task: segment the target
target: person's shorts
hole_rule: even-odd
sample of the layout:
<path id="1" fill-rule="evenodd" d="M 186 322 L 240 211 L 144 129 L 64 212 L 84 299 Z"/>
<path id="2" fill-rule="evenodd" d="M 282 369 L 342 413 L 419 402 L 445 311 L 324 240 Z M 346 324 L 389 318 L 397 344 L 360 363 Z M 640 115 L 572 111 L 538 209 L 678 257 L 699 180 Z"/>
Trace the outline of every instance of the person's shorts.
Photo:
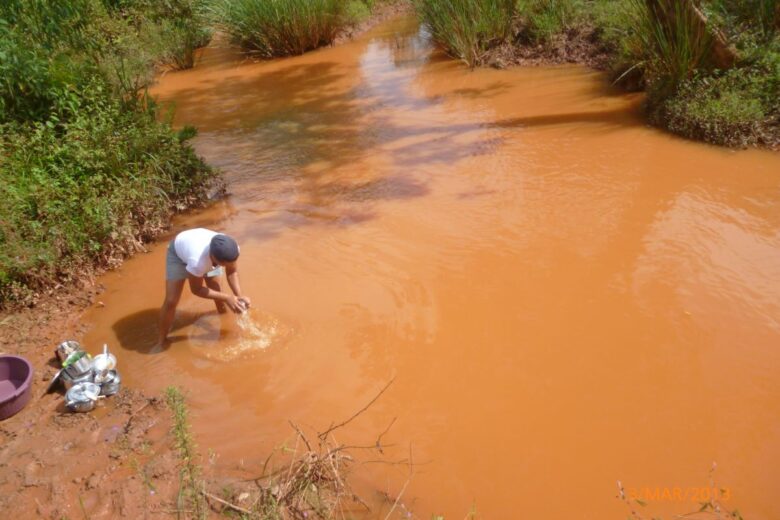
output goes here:
<path id="1" fill-rule="evenodd" d="M 166 260 L 166 280 L 174 281 L 187 279 L 189 273 L 186 269 L 186 264 L 180 260 L 175 251 L 174 241 L 171 241 L 168 246 Z M 222 265 L 206 273 L 206 277 L 214 277 L 222 275 L 224 271 Z"/>

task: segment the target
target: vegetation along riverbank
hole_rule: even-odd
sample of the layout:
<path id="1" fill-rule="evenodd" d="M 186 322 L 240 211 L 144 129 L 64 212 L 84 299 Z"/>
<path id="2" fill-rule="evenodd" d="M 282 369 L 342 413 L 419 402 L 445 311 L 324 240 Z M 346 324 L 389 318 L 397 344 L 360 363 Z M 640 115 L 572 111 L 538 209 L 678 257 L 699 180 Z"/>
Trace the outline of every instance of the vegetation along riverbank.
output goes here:
<path id="1" fill-rule="evenodd" d="M 0 196 L 4 202 L 0 208 L 0 306 L 35 303 L 36 291 L 62 281 L 86 275 L 95 267 L 106 266 L 138 249 L 141 242 L 150 239 L 166 226 L 171 213 L 202 201 L 213 173 L 186 142 L 196 133 L 190 127 L 175 132 L 146 93 L 157 66 L 180 68 L 192 66 L 194 50 L 208 41 L 210 34 L 195 0 L 152 1 L 44 0 L 11 0 L 0 5 Z"/>
<path id="2" fill-rule="evenodd" d="M 449 54 L 471 66 L 505 66 L 515 64 L 559 62 L 578 62 L 608 70 L 614 82 L 628 89 L 646 89 L 648 117 L 653 124 L 689 138 L 735 147 L 754 145 L 777 147 L 780 141 L 780 4 L 773 0 L 563 0 L 415 0 L 420 17 L 430 27 L 433 37 Z"/>

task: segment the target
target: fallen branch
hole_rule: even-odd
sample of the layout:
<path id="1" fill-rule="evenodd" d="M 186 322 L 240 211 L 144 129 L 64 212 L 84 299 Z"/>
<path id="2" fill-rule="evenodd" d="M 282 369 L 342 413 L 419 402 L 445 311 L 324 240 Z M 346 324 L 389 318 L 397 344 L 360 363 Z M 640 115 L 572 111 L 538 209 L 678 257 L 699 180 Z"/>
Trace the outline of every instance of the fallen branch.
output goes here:
<path id="1" fill-rule="evenodd" d="M 356 418 L 364 412 L 374 404 L 379 398 L 390 386 L 394 382 L 395 378 L 394 376 L 372 400 L 366 405 L 346 420 L 336 425 L 332 426 L 324 432 L 319 434 L 320 441 L 324 441 L 331 432 L 346 425 Z"/>
<path id="2" fill-rule="evenodd" d="M 147 399 L 145 403 L 138 408 L 137 410 L 130 412 L 129 418 L 126 422 L 124 429 L 124 433 L 127 434 L 129 433 L 131 428 L 131 424 L 133 420 L 136 416 L 138 414 L 146 408 L 151 404 L 152 400 Z"/>
<path id="3" fill-rule="evenodd" d="M 246 509 L 231 503 L 220 498 L 205 491 L 204 489 L 200 491 L 207 499 L 211 499 L 227 507 L 236 511 L 251 516 L 252 512 Z"/>

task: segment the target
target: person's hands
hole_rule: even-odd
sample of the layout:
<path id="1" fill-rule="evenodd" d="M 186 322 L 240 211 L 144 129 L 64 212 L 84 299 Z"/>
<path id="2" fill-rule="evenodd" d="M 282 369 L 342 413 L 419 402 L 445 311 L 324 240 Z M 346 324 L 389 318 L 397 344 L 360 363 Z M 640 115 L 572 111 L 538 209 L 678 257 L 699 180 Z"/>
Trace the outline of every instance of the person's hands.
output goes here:
<path id="1" fill-rule="evenodd" d="M 245 309 L 244 305 L 239 298 L 234 296 L 230 296 L 225 302 L 228 307 L 229 307 L 231 311 L 238 314 L 242 313 Z"/>
<path id="2" fill-rule="evenodd" d="M 251 301 L 249 297 L 243 296 L 241 296 L 237 298 L 240 302 L 242 302 L 245 308 L 245 310 L 250 308 L 251 306 Z"/>

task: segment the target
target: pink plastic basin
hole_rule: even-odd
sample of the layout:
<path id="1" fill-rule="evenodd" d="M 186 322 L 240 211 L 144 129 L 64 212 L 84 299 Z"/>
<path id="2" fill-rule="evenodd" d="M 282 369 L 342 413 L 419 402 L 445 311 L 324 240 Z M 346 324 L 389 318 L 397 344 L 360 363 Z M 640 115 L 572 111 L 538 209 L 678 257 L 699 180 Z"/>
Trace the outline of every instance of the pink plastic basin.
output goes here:
<path id="1" fill-rule="evenodd" d="M 11 355 L 0 356 L 0 420 L 6 419 L 19 412 L 30 400 L 32 388 L 31 384 L 32 380 L 33 371 L 32 367 L 28 361 L 22 357 Z"/>

